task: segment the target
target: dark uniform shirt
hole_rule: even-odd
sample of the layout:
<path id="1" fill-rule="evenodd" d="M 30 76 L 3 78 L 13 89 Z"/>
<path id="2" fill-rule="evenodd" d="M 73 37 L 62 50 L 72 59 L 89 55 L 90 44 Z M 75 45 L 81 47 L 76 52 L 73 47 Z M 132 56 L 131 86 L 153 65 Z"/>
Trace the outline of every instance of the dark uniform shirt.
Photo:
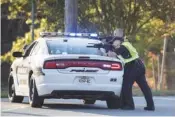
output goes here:
<path id="1" fill-rule="evenodd" d="M 121 55 L 124 59 L 128 59 L 128 58 L 132 57 L 128 49 L 123 45 L 121 45 L 120 48 L 114 50 L 114 51 L 117 55 Z"/>
<path id="2" fill-rule="evenodd" d="M 121 55 L 124 59 L 128 59 L 128 58 L 132 57 L 129 51 L 124 45 L 120 45 L 120 48 L 116 49 L 111 45 L 107 44 L 105 44 L 104 47 L 108 53 L 109 50 L 114 52 L 118 55 Z"/>

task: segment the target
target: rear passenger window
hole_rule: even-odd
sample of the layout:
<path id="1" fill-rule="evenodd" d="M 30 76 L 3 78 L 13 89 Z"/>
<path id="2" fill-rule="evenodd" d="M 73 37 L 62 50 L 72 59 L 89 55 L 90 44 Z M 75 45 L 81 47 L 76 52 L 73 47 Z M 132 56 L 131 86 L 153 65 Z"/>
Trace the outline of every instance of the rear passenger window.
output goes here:
<path id="1" fill-rule="evenodd" d="M 37 44 L 31 54 L 32 55 L 37 55 L 38 52 L 40 48 L 40 46 L 41 45 Z"/>
<path id="2" fill-rule="evenodd" d="M 37 43 L 38 42 L 34 42 L 28 46 L 25 50 L 24 55 L 24 57 L 28 57 L 32 52 L 32 51 Z"/>

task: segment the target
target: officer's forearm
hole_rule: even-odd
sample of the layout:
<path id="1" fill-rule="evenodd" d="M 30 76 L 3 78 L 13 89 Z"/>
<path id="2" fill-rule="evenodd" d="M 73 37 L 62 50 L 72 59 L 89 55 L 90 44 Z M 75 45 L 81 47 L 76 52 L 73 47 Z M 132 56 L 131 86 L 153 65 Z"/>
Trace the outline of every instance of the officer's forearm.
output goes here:
<path id="1" fill-rule="evenodd" d="M 111 50 L 113 50 L 113 46 L 110 44 L 104 44 L 103 47 L 104 48 L 108 51 Z"/>

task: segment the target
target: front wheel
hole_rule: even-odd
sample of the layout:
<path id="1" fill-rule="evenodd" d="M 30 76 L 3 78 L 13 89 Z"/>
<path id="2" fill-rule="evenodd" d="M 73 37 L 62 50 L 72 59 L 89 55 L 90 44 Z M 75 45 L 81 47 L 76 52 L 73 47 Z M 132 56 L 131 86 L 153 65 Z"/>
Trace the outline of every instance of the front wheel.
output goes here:
<path id="1" fill-rule="evenodd" d="M 15 86 L 14 82 L 13 77 L 10 76 L 8 82 L 8 97 L 10 101 L 10 102 L 21 103 L 22 103 L 24 97 L 22 96 L 17 96 L 15 92 Z"/>
<path id="2" fill-rule="evenodd" d="M 120 108 L 120 98 L 114 97 L 116 98 L 110 98 L 106 100 L 108 108 L 111 109 L 116 109 Z"/>
<path id="3" fill-rule="evenodd" d="M 36 87 L 36 85 L 34 79 L 31 78 L 30 80 L 29 93 L 29 102 L 32 108 L 33 107 L 38 107 L 39 108 L 40 106 L 41 108 L 44 102 L 44 98 L 39 97 L 38 94 Z"/>

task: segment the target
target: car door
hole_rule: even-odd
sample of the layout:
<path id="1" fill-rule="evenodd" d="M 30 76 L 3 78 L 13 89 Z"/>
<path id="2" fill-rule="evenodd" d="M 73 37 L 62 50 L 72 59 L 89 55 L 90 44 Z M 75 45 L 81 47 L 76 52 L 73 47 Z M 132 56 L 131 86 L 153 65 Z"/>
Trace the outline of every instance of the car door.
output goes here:
<path id="1" fill-rule="evenodd" d="M 30 53 L 31 53 L 33 49 L 36 45 L 38 42 L 34 41 L 36 42 L 34 42 L 30 45 L 28 45 L 30 46 L 26 48 L 28 49 L 26 49 L 20 65 L 18 68 L 18 77 L 19 85 L 21 93 L 25 94 L 23 95 L 28 95 L 28 90 L 29 92 L 28 87 L 28 80 L 30 68 L 31 59 L 30 61 L 31 56 L 30 58 Z"/>

